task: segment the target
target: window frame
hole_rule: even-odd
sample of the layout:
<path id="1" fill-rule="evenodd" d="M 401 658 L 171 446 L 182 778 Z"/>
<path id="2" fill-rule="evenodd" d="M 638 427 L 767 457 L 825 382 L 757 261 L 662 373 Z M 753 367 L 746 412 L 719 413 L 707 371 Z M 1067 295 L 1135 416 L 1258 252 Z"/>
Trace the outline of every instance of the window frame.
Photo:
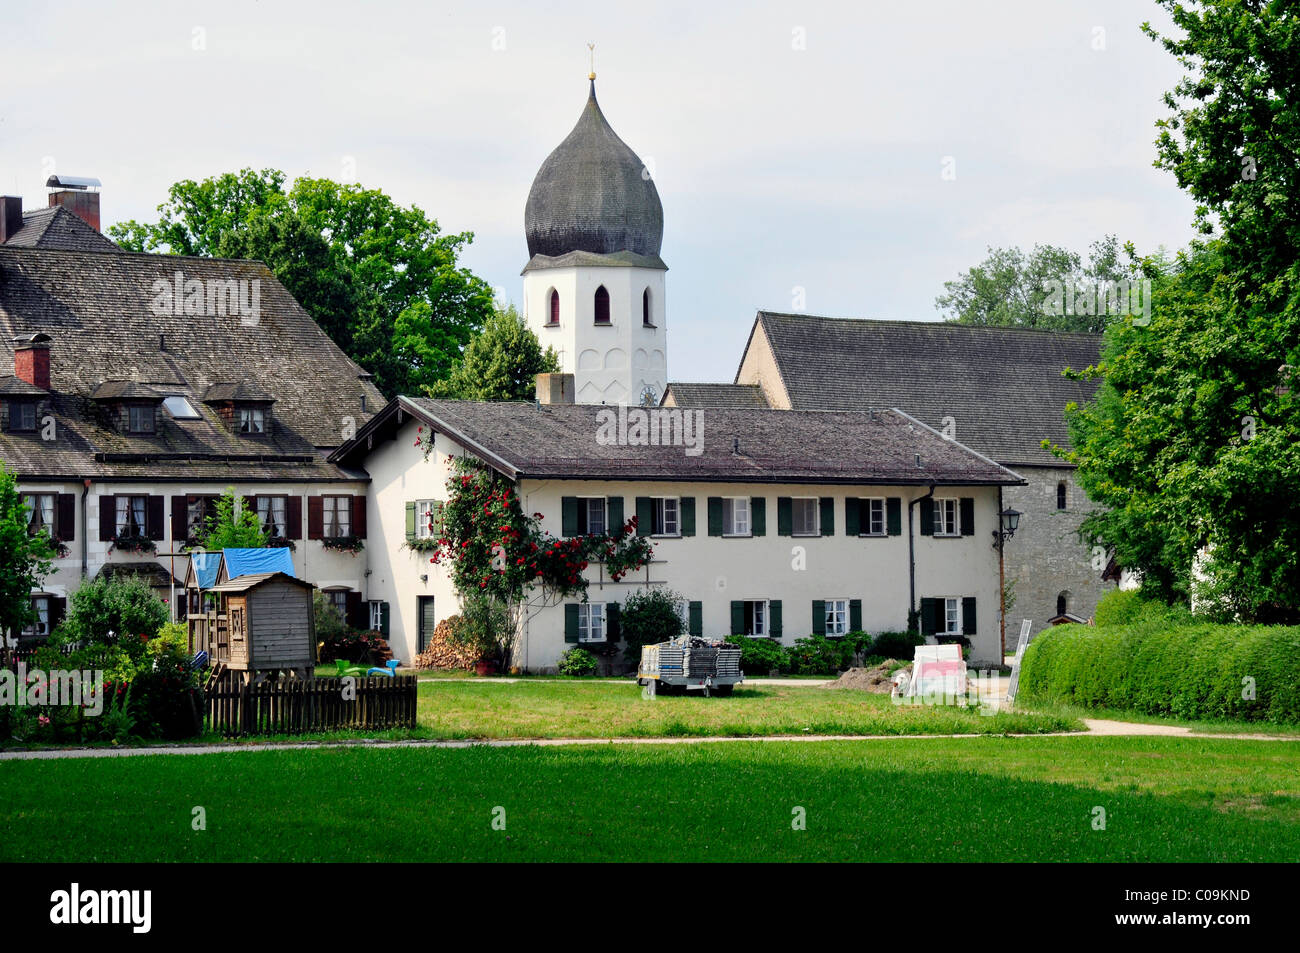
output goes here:
<path id="1" fill-rule="evenodd" d="M 186 497 L 186 540 L 198 540 L 206 528 L 208 521 L 215 513 L 215 504 L 219 496 L 206 494 L 194 494 Z M 199 516 L 197 522 L 192 518 L 193 507 L 199 507 Z"/>
<path id="2" fill-rule="evenodd" d="M 280 494 L 272 494 L 268 495 L 258 494 L 256 498 L 256 506 L 259 524 L 263 531 L 268 533 L 272 539 L 284 539 L 288 537 L 287 521 L 288 517 L 288 495 Z M 269 533 L 267 522 L 263 517 L 262 512 L 263 500 L 268 501 L 267 512 L 268 518 L 273 516 L 275 509 L 274 505 L 275 501 L 280 501 L 282 505 L 278 527 L 279 533 Z"/>
<path id="3" fill-rule="evenodd" d="M 820 499 L 816 497 L 791 497 L 791 537 L 811 538 L 820 536 Z M 812 528 L 808 531 L 801 531 L 797 526 L 796 504 L 806 504 L 811 504 L 812 520 L 811 518 Z"/>
<path id="4" fill-rule="evenodd" d="M 935 537 L 950 538 L 959 537 L 961 533 L 961 526 L 959 498 L 953 497 L 935 497 L 933 501 L 934 505 L 932 530 Z M 951 515 L 951 522 L 952 530 L 948 532 L 946 516 Z"/>
<path id="5" fill-rule="evenodd" d="M 148 539 L 148 518 L 149 496 L 145 494 L 117 494 L 115 498 L 115 539 Z M 136 508 L 133 503 L 137 500 L 143 501 L 135 534 L 130 532 L 130 525 L 135 516 Z M 124 509 L 121 504 L 124 499 L 127 502 Z M 125 517 L 125 523 L 120 521 Z"/>
<path id="6" fill-rule="evenodd" d="M 352 496 L 339 494 L 322 494 L 322 516 L 321 531 L 322 539 L 345 539 L 353 536 L 352 513 Z M 328 532 L 330 517 L 334 516 L 337 522 L 343 522 L 339 519 L 340 513 L 345 514 L 347 524 L 343 532 L 335 534 Z M 346 506 L 340 507 L 339 500 L 347 501 Z"/>
<path id="7" fill-rule="evenodd" d="M 30 595 L 30 600 L 32 607 L 37 613 L 37 618 L 21 631 L 24 636 L 40 638 L 49 636 L 52 631 L 51 621 L 52 603 L 52 596 L 44 593 Z"/>
<path id="8" fill-rule="evenodd" d="M 21 493 L 21 499 L 24 506 L 29 512 L 26 529 L 28 537 L 35 537 L 41 529 L 46 529 L 52 539 L 57 537 L 58 504 L 58 493 L 37 491 Z M 49 511 L 50 517 L 47 523 L 44 518 L 44 512 L 41 513 L 42 522 L 34 531 L 32 517 L 36 515 L 38 508 L 45 510 L 40 505 L 39 501 L 44 498 L 49 498 Z"/>
<path id="9" fill-rule="evenodd" d="M 886 536 L 888 531 L 887 520 L 887 506 L 885 497 L 867 497 L 861 499 L 861 503 L 866 504 L 862 511 L 861 524 L 867 528 L 860 531 L 859 536 L 878 537 Z M 877 505 L 879 520 L 879 531 L 875 529 Z"/>
<path id="10" fill-rule="evenodd" d="M 580 516 L 579 535 L 602 535 L 608 532 L 608 514 L 607 497 L 599 496 L 578 496 L 578 501 L 583 510 Z M 593 531 L 591 517 L 593 510 L 592 503 L 599 503 L 600 520 L 601 528 Z"/>
<path id="11" fill-rule="evenodd" d="M 656 326 L 653 320 L 653 315 L 652 298 L 649 286 L 643 289 L 642 301 L 643 319 L 643 327 L 648 328 L 655 328 Z"/>
<path id="12" fill-rule="evenodd" d="M 746 631 L 745 636 L 753 638 L 772 638 L 771 631 L 770 600 L 764 599 L 741 600 L 744 607 L 744 627 Z M 761 627 L 762 631 L 758 631 Z"/>
<path id="13" fill-rule="evenodd" d="M 740 538 L 753 537 L 752 509 L 750 497 L 739 496 L 737 497 L 723 497 L 723 537 Z M 736 516 L 736 503 L 743 503 L 744 517 L 744 531 L 736 530 L 737 523 Z"/>
<path id="14" fill-rule="evenodd" d="M 560 297 L 557 289 L 551 288 L 547 298 L 547 319 L 544 325 L 546 327 L 560 327 L 560 314 L 561 306 Z"/>
<path id="15" fill-rule="evenodd" d="M 37 401 L 33 400 L 15 398 L 9 400 L 9 420 L 8 431 L 16 433 L 35 433 L 38 429 L 38 406 Z M 29 412 L 31 416 L 31 424 L 27 425 L 22 416 Z"/>
<path id="16" fill-rule="evenodd" d="M 941 597 L 944 601 L 944 619 L 945 629 L 935 634 L 948 636 L 963 634 L 962 610 L 962 597 L 946 597 Z"/>
<path id="17" fill-rule="evenodd" d="M 1059 481 L 1056 490 L 1056 509 L 1058 512 L 1067 510 L 1068 506 L 1068 489 L 1065 481 Z"/>
<path id="18" fill-rule="evenodd" d="M 135 435 L 147 435 L 156 433 L 156 409 L 151 405 L 139 403 L 126 404 L 127 416 L 127 433 Z M 136 413 L 143 415 L 141 419 L 148 424 L 143 427 L 136 427 Z"/>
<path id="19" fill-rule="evenodd" d="M 383 600 L 369 600 L 367 604 L 368 606 L 368 620 L 370 624 L 370 631 L 382 631 L 382 612 Z"/>
<path id="20" fill-rule="evenodd" d="M 587 644 L 607 641 L 607 623 L 608 619 L 606 603 L 602 602 L 578 603 L 578 644 Z M 593 610 L 597 610 L 598 618 L 593 621 Z M 591 636 L 598 629 L 599 633 L 599 638 Z"/>
<path id="21" fill-rule="evenodd" d="M 849 632 L 850 618 L 849 614 L 850 606 L 850 599 L 835 597 L 823 600 L 825 608 L 824 634 L 829 637 L 840 637 L 845 635 Z"/>
<path id="22" fill-rule="evenodd" d="M 250 436 L 257 437 L 266 435 L 266 408 L 257 406 L 241 406 L 236 408 L 238 419 L 237 433 L 241 436 Z M 248 415 L 249 422 L 258 421 L 259 430 L 245 429 L 245 415 Z"/>
<path id="23" fill-rule="evenodd" d="M 430 528 L 436 504 L 443 502 L 433 499 L 415 500 L 416 515 L 415 538 L 419 540 L 424 539 L 438 539 L 439 535 L 436 530 Z"/>
<path id="24" fill-rule="evenodd" d="M 593 293 L 593 325 L 603 327 L 612 326 L 612 305 L 608 289 L 602 283 Z M 601 305 L 602 300 L 601 295 L 602 291 L 604 295 L 604 320 L 601 319 L 602 310 Z"/>
<path id="25" fill-rule="evenodd" d="M 347 609 L 347 596 L 352 590 L 345 588 L 327 588 L 322 590 L 330 604 L 334 606 L 339 612 L 342 619 L 347 623 L 348 614 Z"/>
<path id="26" fill-rule="evenodd" d="M 651 537 L 681 538 L 681 518 L 680 497 L 674 496 L 663 496 L 661 497 L 652 497 L 652 516 Z M 671 502 L 673 506 L 673 531 L 668 531 L 668 506 Z"/>

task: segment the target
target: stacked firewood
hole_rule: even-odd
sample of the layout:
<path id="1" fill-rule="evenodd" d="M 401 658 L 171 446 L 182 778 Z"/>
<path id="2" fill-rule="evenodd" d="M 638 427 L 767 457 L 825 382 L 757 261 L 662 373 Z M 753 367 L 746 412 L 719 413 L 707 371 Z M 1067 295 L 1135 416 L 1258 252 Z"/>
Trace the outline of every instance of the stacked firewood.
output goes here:
<path id="1" fill-rule="evenodd" d="M 424 651 L 416 655 L 415 664 L 416 669 L 468 669 L 474 667 L 478 660 L 478 653 L 471 647 L 458 644 L 452 640 L 452 632 L 460 620 L 460 616 L 452 616 L 438 623 L 433 634 Z"/>

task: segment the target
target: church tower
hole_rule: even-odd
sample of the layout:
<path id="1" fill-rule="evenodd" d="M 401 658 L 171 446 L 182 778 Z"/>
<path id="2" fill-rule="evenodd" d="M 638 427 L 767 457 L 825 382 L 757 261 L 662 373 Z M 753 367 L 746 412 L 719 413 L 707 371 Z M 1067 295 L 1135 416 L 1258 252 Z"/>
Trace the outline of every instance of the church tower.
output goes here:
<path id="1" fill-rule="evenodd" d="M 588 404 L 657 403 L 666 388 L 665 264 L 659 256 L 663 230 L 663 209 L 654 183 L 640 158 L 614 133 L 596 101 L 594 71 L 588 100 L 575 127 L 542 164 L 532 184 L 525 211 L 525 229 L 530 260 L 524 270 L 524 317 L 544 348 L 552 347 L 559 357 L 562 372 L 575 374 L 575 401 Z"/>

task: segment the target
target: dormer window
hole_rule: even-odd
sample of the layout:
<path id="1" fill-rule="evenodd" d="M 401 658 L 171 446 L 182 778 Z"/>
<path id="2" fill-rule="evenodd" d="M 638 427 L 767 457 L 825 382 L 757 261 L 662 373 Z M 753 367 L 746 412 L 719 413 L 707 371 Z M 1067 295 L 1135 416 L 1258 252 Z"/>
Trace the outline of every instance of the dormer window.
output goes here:
<path id="1" fill-rule="evenodd" d="M 246 407 L 238 409 L 239 421 L 239 434 L 244 435 L 262 435 L 265 431 L 265 409 L 260 407 Z"/>
<path id="2" fill-rule="evenodd" d="M 134 434 L 152 434 L 155 429 L 155 411 L 153 405 L 131 405 L 127 408 L 128 416 L 127 420 L 128 426 L 128 432 Z"/>
<path id="3" fill-rule="evenodd" d="M 35 401 L 27 400 L 11 400 L 9 407 L 9 431 L 14 432 L 32 432 L 36 431 L 37 405 Z"/>

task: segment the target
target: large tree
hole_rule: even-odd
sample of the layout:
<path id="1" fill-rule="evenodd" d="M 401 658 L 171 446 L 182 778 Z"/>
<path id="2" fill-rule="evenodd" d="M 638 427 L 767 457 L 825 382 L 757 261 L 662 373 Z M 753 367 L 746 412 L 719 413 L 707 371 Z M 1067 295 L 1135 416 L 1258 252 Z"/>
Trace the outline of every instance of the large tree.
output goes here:
<path id="1" fill-rule="evenodd" d="M 1086 263 L 1079 253 L 1058 246 L 1038 244 L 1028 254 L 1018 247 L 988 249 L 988 257 L 955 280 L 944 283 L 945 293 L 936 297 L 936 305 L 953 322 L 980 325 L 1015 326 L 1056 330 L 1101 332 L 1111 317 L 1096 313 L 1096 294 L 1099 284 L 1122 281 L 1129 275 L 1120 260 L 1120 247 L 1114 235 L 1092 244 Z M 1064 295 L 1069 286 L 1068 303 Z"/>
<path id="2" fill-rule="evenodd" d="M 535 395 L 535 374 L 560 371 L 560 366 L 552 348 L 543 350 L 536 336 L 511 305 L 504 310 L 498 310 L 465 349 L 462 360 L 446 379 L 430 387 L 427 392 L 433 397 L 472 400 L 528 400 Z"/>
<path id="3" fill-rule="evenodd" d="M 442 236 L 438 224 L 417 207 L 401 208 L 381 191 L 319 178 L 301 177 L 286 190 L 284 172 L 246 169 L 201 180 L 174 183 L 155 223 L 121 222 L 109 228 L 109 235 L 127 250 L 202 256 L 254 258 L 264 262 L 349 356 L 375 375 L 375 382 L 386 395 L 415 392 L 447 374 L 471 336 L 492 313 L 492 294 L 487 284 L 457 263 L 459 254 L 474 236 L 470 232 Z"/>
<path id="4" fill-rule="evenodd" d="M 33 622 L 35 615 L 31 600 L 31 591 L 39 588 L 40 580 L 51 571 L 54 546 L 47 532 L 29 535 L 28 528 L 30 514 L 17 488 L 15 475 L 0 462 L 0 634 L 18 633 Z"/>
<path id="5" fill-rule="evenodd" d="M 1122 322 L 1108 330 L 1103 360 L 1094 373 L 1103 381 L 1095 402 L 1068 414 L 1079 478 L 1092 499 L 1110 508 L 1087 518 L 1083 528 L 1093 540 L 1113 547 L 1120 562 L 1143 572 L 1143 586 L 1168 599 L 1199 595 L 1219 615 L 1258 621 L 1300 621 L 1300 413 L 1294 369 L 1300 365 L 1300 20 L 1289 5 L 1253 1 L 1192 3 L 1161 0 L 1182 35 L 1163 36 L 1146 24 L 1142 29 L 1177 57 L 1189 74 L 1165 97 L 1172 114 L 1160 122 L 1157 165 L 1170 171 L 1198 203 L 1197 221 L 1210 237 L 1172 261 L 1148 260 L 1143 267 L 1156 284 L 1150 325 Z"/>

